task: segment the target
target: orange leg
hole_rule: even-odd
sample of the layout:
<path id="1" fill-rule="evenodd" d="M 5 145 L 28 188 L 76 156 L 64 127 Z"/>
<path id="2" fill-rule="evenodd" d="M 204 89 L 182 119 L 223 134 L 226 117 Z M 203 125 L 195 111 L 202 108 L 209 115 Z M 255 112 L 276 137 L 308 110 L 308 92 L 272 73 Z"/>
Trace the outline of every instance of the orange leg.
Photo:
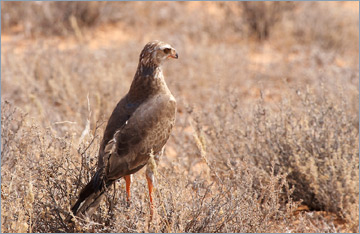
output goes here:
<path id="1" fill-rule="evenodd" d="M 131 179 L 131 175 L 127 175 L 123 178 L 125 178 L 126 184 L 127 201 L 129 204 L 130 200 L 130 191 Z"/>
<path id="2" fill-rule="evenodd" d="M 153 185 L 151 178 L 146 175 L 146 177 L 148 184 L 149 195 L 150 203 L 150 214 L 152 218 L 153 212 L 153 201 L 152 197 Z"/>

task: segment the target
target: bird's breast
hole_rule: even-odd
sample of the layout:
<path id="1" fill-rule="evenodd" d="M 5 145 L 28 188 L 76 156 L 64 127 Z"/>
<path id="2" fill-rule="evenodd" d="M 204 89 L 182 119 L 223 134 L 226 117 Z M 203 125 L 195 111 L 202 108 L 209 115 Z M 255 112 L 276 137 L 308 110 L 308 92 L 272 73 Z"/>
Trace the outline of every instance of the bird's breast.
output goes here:
<path id="1" fill-rule="evenodd" d="M 131 135 L 132 134 L 139 136 L 133 139 L 137 140 L 136 144 L 132 144 L 131 151 L 126 159 L 130 170 L 139 166 L 146 164 L 151 154 L 157 155 L 166 143 L 170 135 L 175 122 L 176 106 L 175 98 L 167 93 L 162 95 L 162 93 L 155 96 L 142 104 L 134 115 L 133 126 Z"/>

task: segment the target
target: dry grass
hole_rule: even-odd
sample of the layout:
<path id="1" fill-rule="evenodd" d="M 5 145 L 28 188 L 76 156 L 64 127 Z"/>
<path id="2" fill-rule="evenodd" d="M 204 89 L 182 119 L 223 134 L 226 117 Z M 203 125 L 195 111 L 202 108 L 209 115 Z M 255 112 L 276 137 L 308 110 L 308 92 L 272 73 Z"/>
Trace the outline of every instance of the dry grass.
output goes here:
<path id="1" fill-rule="evenodd" d="M 1 223 L 3 232 L 359 232 L 359 185 L 358 54 L 358 12 L 352 9 L 359 3 L 299 3 L 279 5 L 206 2 L 202 4 L 195 2 L 147 2 L 41 3 L 2 3 L 2 51 L 1 155 L 2 165 Z M 178 51 L 180 58 L 163 66 L 167 82 L 178 102 L 177 123 L 158 168 L 155 196 L 155 216 L 150 222 L 146 182 L 143 170 L 133 176 L 132 203 L 127 207 L 123 179 L 108 191 L 107 197 L 91 220 L 77 219 L 74 225 L 64 223 L 80 189 L 88 182 L 96 167 L 98 149 L 106 120 L 117 102 L 127 91 L 137 66 L 138 54 L 146 42 L 155 38 L 170 42 Z M 256 17 L 249 9 L 256 13 L 266 10 L 268 17 Z M 299 23 L 316 17 L 316 23 Z M 256 21 L 261 25 L 262 29 L 252 27 Z M 300 211 L 306 204 L 308 211 Z M 281 11 L 281 17 L 273 17 Z"/>

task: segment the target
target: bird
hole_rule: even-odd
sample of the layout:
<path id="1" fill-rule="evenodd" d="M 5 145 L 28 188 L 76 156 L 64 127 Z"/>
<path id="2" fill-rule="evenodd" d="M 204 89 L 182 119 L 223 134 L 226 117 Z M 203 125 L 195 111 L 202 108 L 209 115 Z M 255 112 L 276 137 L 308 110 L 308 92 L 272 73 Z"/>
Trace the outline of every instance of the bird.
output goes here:
<path id="1" fill-rule="evenodd" d="M 150 213 L 153 214 L 153 204 L 152 193 L 154 185 L 154 164 L 156 165 L 164 151 L 165 145 L 170 135 L 175 122 L 176 112 L 177 108 L 176 101 L 165 81 L 162 69 L 163 63 L 170 59 L 178 59 L 178 53 L 170 44 L 156 40 L 146 44 L 140 54 L 138 66 L 128 92 L 117 104 L 112 113 L 107 123 L 99 149 L 97 169 L 91 180 L 80 192 L 76 203 L 72 206 L 71 211 L 74 216 L 79 216 L 83 217 L 92 215 L 100 203 L 107 189 L 118 179 L 124 178 L 126 182 L 126 187 L 127 199 L 129 202 L 130 196 L 131 175 L 135 173 L 147 165 L 145 173 L 148 185 L 150 205 Z"/>

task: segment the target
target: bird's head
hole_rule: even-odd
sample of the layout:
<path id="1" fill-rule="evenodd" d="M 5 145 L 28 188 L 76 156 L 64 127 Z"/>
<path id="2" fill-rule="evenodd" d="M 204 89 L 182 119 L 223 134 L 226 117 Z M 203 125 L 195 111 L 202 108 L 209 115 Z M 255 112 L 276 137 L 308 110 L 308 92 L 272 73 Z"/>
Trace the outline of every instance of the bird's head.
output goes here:
<path id="1" fill-rule="evenodd" d="M 146 44 L 140 55 L 140 62 L 144 65 L 152 65 L 159 66 L 165 61 L 171 58 L 173 58 L 177 59 L 178 55 L 175 49 L 170 45 L 164 42 L 158 41 L 153 41 Z"/>

